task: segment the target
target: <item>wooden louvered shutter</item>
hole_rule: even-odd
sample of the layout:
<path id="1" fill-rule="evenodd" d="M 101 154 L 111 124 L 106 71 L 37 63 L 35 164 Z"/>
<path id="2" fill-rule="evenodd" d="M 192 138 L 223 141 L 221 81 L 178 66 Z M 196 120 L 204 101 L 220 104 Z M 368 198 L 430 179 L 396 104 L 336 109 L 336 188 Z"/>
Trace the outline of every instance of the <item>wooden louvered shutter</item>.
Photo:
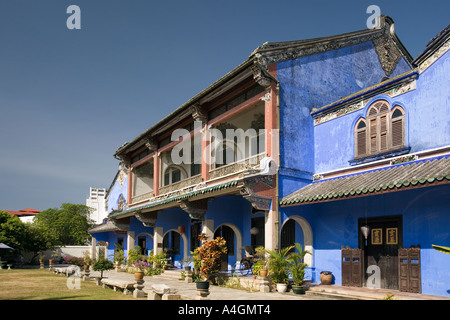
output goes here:
<path id="1" fill-rule="evenodd" d="M 380 117 L 380 151 L 384 151 L 388 149 L 388 141 L 387 122 L 387 115 L 384 115 Z"/>
<path id="2" fill-rule="evenodd" d="M 356 138 L 355 145 L 356 151 L 355 149 L 356 157 L 360 157 L 366 155 L 367 151 L 367 134 L 366 136 L 367 130 L 365 122 L 365 121 L 362 120 L 358 123 L 357 128 L 355 134 Z"/>
<path id="3" fill-rule="evenodd" d="M 398 109 L 397 109 L 393 112 L 392 117 L 391 133 L 392 139 L 392 148 L 396 148 L 404 146 L 404 126 L 405 128 L 404 119 L 404 114 Z"/>
<path id="4" fill-rule="evenodd" d="M 370 120 L 370 153 L 372 154 L 377 153 L 377 119 L 375 118 L 371 119 Z"/>

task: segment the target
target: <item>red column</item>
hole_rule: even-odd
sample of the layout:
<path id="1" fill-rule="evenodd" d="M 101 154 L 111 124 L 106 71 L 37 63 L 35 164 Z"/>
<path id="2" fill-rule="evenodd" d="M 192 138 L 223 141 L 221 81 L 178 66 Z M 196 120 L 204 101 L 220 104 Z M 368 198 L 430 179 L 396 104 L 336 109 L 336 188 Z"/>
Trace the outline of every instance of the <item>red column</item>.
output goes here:
<path id="1" fill-rule="evenodd" d="M 201 169 L 202 179 L 203 181 L 207 181 L 209 180 L 210 160 L 211 157 L 210 152 L 208 147 L 210 142 L 209 138 L 209 134 L 207 131 L 208 126 L 205 122 L 201 135 L 202 133 L 202 162 Z"/>
<path id="2" fill-rule="evenodd" d="M 153 193 L 155 196 L 159 195 L 160 177 L 160 158 L 158 154 L 158 152 L 157 151 L 154 157 L 153 176 Z"/>

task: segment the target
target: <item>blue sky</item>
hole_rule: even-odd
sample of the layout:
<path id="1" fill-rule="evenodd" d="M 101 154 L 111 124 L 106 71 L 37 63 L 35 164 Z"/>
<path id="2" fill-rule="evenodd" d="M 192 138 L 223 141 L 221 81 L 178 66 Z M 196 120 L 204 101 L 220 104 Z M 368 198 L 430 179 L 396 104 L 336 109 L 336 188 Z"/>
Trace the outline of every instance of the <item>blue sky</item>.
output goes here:
<path id="1" fill-rule="evenodd" d="M 366 10 L 369 5 L 379 5 L 382 14 L 390 15 L 395 21 L 397 35 L 414 58 L 423 51 L 427 42 L 449 24 L 450 2 L 441 0 L 415 1 L 362 1 L 317 1 L 214 0 L 206 1 L 94 0 L 0 0 L 0 210 L 18 210 L 26 208 L 45 209 L 59 206 L 65 202 L 84 204 L 90 187 L 109 187 L 119 165 L 113 157 L 115 150 L 125 142 L 132 139 L 245 60 L 255 48 L 267 41 L 273 42 L 314 38 L 365 29 L 368 16 Z M 70 15 L 65 12 L 69 5 L 78 5 L 81 10 L 81 30 L 69 30 L 65 24 Z"/>

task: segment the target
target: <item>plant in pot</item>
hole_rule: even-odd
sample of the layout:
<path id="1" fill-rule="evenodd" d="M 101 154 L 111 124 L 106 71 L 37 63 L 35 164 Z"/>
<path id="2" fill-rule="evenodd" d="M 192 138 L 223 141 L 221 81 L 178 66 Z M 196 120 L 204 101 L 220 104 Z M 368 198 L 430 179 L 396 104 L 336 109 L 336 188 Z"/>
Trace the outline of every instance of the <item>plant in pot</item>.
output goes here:
<path id="1" fill-rule="evenodd" d="M 119 267 L 123 264 L 125 263 L 125 257 L 123 248 L 119 244 L 115 244 L 116 249 L 114 251 L 114 263 L 117 271 L 119 271 Z"/>
<path id="2" fill-rule="evenodd" d="M 288 258 L 289 266 L 289 270 L 292 275 L 294 284 L 292 287 L 292 291 L 296 294 L 304 294 L 305 292 L 303 284 L 304 283 L 305 269 L 307 265 L 304 261 L 305 254 L 312 254 L 308 251 L 303 249 L 299 243 L 295 243 L 296 252 L 290 254 Z"/>
<path id="3" fill-rule="evenodd" d="M 184 270 L 189 271 L 191 270 L 191 266 L 190 265 L 193 260 L 193 257 L 191 256 L 187 256 L 189 257 L 184 258 L 181 260 L 181 264 L 183 265 Z"/>
<path id="4" fill-rule="evenodd" d="M 166 252 L 162 251 L 157 254 L 154 254 L 153 250 L 151 250 L 147 259 L 148 263 L 152 265 L 152 266 L 155 270 L 157 269 L 162 271 L 162 269 L 164 269 L 167 264 Z"/>
<path id="5" fill-rule="evenodd" d="M 202 234 L 198 237 L 202 244 L 201 246 L 197 248 L 195 252 L 200 263 L 200 273 L 204 281 L 197 281 L 197 289 L 205 289 L 209 288 L 209 282 L 213 280 L 213 276 L 219 272 L 221 265 L 221 259 L 222 255 L 227 253 L 226 242 L 223 237 L 218 237 L 212 240 L 208 240 L 205 234 Z"/>
<path id="6" fill-rule="evenodd" d="M 45 256 L 43 252 L 40 252 L 39 257 L 40 267 L 41 269 L 44 268 L 44 258 Z"/>
<path id="7" fill-rule="evenodd" d="M 266 249 L 264 250 L 268 253 L 269 257 L 268 263 L 270 275 L 272 280 L 277 286 L 277 291 L 282 293 L 287 291 L 288 276 L 289 266 L 289 262 L 287 256 L 289 252 L 295 246 L 290 246 L 283 249 L 279 252 Z"/>
<path id="8" fill-rule="evenodd" d="M 93 259 L 90 256 L 90 255 L 89 251 L 84 251 L 83 254 L 83 262 L 84 268 L 85 270 L 89 270 L 90 265 L 94 264 L 93 263 Z"/>
<path id="9" fill-rule="evenodd" d="M 135 281 L 139 281 L 143 280 L 143 278 L 147 269 L 150 267 L 148 263 L 145 261 L 140 260 L 135 262 L 134 262 L 133 266 L 134 272 Z"/>
<path id="10" fill-rule="evenodd" d="M 253 265 L 252 273 L 256 275 L 258 275 L 258 274 L 262 277 L 266 278 L 268 273 L 267 260 L 266 253 L 264 247 L 263 248 L 262 246 L 255 249 L 256 255 L 255 263 Z"/>
<path id="11" fill-rule="evenodd" d="M 51 254 L 51 259 L 49 259 L 49 264 L 52 265 L 54 264 L 55 260 L 58 260 L 59 256 L 59 255 L 56 251 Z"/>
<path id="12" fill-rule="evenodd" d="M 103 271 L 106 271 L 114 269 L 114 265 L 113 262 L 103 258 L 104 259 L 100 259 L 95 262 L 92 267 L 94 271 L 100 271 L 100 277 L 98 277 L 96 278 L 97 282 L 97 285 L 99 285 L 101 280 L 103 277 Z"/>

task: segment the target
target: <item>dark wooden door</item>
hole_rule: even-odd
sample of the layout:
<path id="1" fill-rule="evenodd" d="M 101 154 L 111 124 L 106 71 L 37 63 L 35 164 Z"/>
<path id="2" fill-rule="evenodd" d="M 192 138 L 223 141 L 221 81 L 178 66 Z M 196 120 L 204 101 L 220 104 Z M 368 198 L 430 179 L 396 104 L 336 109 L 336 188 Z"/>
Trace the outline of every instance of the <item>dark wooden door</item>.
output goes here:
<path id="1" fill-rule="evenodd" d="M 411 247 L 407 249 L 403 248 L 399 249 L 399 290 L 405 292 L 417 293 L 421 293 L 421 271 L 420 252 L 420 248 Z"/>
<path id="2" fill-rule="evenodd" d="M 345 286 L 362 287 L 363 271 L 363 250 L 356 248 L 342 247 L 341 253 L 342 273 L 342 285 Z"/>
<path id="3" fill-rule="evenodd" d="M 364 270 L 367 270 L 369 266 L 375 266 L 379 268 L 380 274 L 380 287 L 384 289 L 392 289 L 396 290 L 399 288 L 398 255 L 398 251 L 401 247 L 402 231 L 401 217 L 396 216 L 394 217 L 385 217 L 373 219 L 368 219 L 365 224 L 369 227 L 369 233 L 367 241 L 363 241 L 365 255 L 364 264 Z M 365 283 L 370 275 L 365 273 Z"/>

